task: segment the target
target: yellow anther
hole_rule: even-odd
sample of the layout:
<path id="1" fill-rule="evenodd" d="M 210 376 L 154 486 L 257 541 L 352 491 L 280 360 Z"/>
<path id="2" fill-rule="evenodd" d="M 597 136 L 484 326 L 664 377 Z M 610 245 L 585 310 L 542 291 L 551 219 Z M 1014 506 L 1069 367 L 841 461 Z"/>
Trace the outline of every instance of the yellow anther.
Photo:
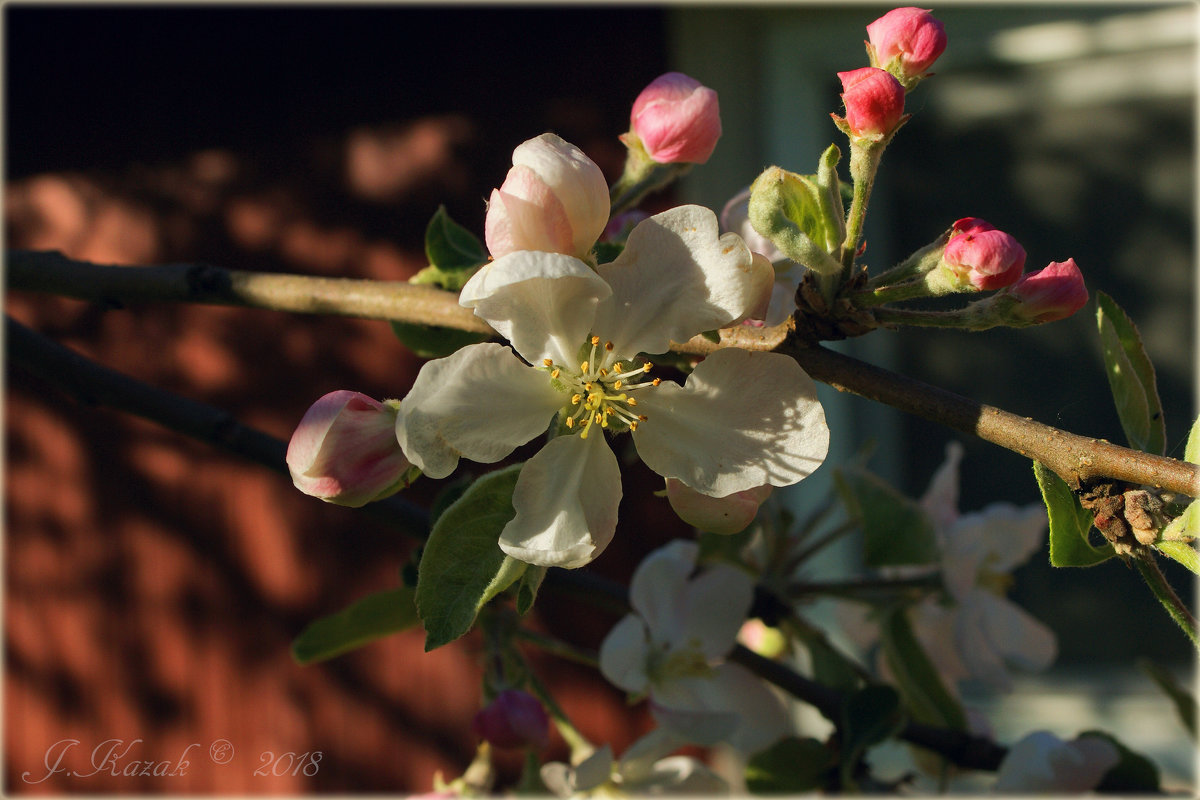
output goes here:
<path id="1" fill-rule="evenodd" d="M 572 405 L 578 404 L 582 399 L 582 395 L 577 393 L 572 396 L 571 401 Z"/>
<path id="2" fill-rule="evenodd" d="M 599 345 L 601 339 L 597 336 L 592 336 L 590 341 L 593 346 L 598 345 Z"/>
<path id="3" fill-rule="evenodd" d="M 605 414 L 607 415 L 611 415 L 615 413 L 615 410 L 610 406 L 609 406 L 605 408 Z"/>
<path id="4" fill-rule="evenodd" d="M 657 386 L 661 383 L 661 379 L 659 378 L 654 378 L 651 383 L 653 386 Z"/>
<path id="5" fill-rule="evenodd" d="M 568 417 L 565 422 L 565 423 L 568 428 L 573 428 L 575 424 L 574 418 Z"/>
<path id="6" fill-rule="evenodd" d="M 649 362 L 645 362 L 642 368 L 642 371 L 647 373 L 651 370 L 652 366 L 653 365 Z"/>
<path id="7" fill-rule="evenodd" d="M 589 382 L 588 382 L 584 384 L 584 388 L 588 393 L 592 392 L 593 388 L 593 383 Z"/>
<path id="8" fill-rule="evenodd" d="M 608 375 L 608 371 L 606 369 L 602 368 L 599 371 L 599 376 L 601 377 L 605 377 Z"/>
<path id="9" fill-rule="evenodd" d="M 638 415 L 638 419 L 642 421 L 645 421 L 649 418 L 645 415 Z"/>
<path id="10" fill-rule="evenodd" d="M 632 406 L 636 406 L 637 404 L 636 398 L 630 397 L 625 400 L 625 401 L 628 405 Z"/>
<path id="11" fill-rule="evenodd" d="M 594 417 L 593 421 L 598 424 L 602 423 L 605 419 L 601 413 L 597 412 Z"/>
<path id="12" fill-rule="evenodd" d="M 622 385 L 622 381 L 621 380 L 617 380 L 614 384 L 614 389 L 620 390 L 618 389 L 620 389 Z"/>
<path id="13" fill-rule="evenodd" d="M 561 373 L 559 369 L 555 367 L 550 374 L 552 378 L 557 379 Z"/>
<path id="14" fill-rule="evenodd" d="M 613 371 L 618 374 L 622 373 L 623 369 L 620 362 L 618 362 L 613 364 Z"/>
<path id="15" fill-rule="evenodd" d="M 636 421 L 630 421 L 629 426 L 630 431 L 636 431 L 638 426 L 638 422 Z"/>
<path id="16" fill-rule="evenodd" d="M 583 361 L 580 367 L 580 373 L 588 373 L 589 365 L 588 361 Z"/>
<path id="17" fill-rule="evenodd" d="M 552 359 L 548 358 L 544 358 L 543 360 L 543 364 L 548 367 L 553 366 L 553 362 Z"/>
<path id="18" fill-rule="evenodd" d="M 607 341 L 604 346 L 606 351 L 610 352 L 614 349 L 614 345 L 612 341 Z"/>

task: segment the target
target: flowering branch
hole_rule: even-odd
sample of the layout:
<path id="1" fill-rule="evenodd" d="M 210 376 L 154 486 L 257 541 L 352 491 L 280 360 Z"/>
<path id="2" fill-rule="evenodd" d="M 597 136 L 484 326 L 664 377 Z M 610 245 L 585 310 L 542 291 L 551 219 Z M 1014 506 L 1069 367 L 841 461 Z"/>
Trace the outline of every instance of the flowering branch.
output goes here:
<path id="1" fill-rule="evenodd" d="M 422 323 L 478 332 L 492 332 L 486 323 L 458 304 L 455 293 L 402 282 L 322 278 L 229 270 L 205 264 L 175 264 L 143 267 L 105 266 L 69 259 L 57 252 L 8 251 L 6 266 L 9 288 L 58 294 L 117 305 L 137 301 L 189 302 Z M 741 326 L 722 331 L 719 345 L 702 336 L 671 346 L 677 352 L 703 356 L 725 347 L 777 351 L 791 356 L 816 380 L 983 439 L 1045 464 L 1074 488 L 1089 482 L 1106 479 L 1156 487 L 1194 497 L 1200 494 L 1200 466 L 1125 448 L 1100 439 L 1076 435 L 981 403 L 833 351 L 787 338 L 786 327 L 760 328 Z"/>

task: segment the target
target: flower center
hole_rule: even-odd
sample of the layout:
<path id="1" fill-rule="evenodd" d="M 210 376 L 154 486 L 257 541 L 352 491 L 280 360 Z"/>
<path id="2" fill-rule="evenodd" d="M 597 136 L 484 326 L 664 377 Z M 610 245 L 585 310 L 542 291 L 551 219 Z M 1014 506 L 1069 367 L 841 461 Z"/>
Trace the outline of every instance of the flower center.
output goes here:
<path id="1" fill-rule="evenodd" d="M 587 358 L 576 367 L 556 363 L 550 359 L 544 359 L 543 366 L 549 373 L 553 386 L 571 397 L 561 412 L 567 429 L 578 430 L 581 438 L 586 438 L 594 426 L 606 429 L 635 431 L 639 423 L 646 420 L 647 416 L 636 411 L 637 401 L 632 393 L 647 387 L 660 385 L 661 379 L 645 377 L 652 367 L 651 362 L 637 363 L 619 358 L 613 354 L 613 342 L 606 342 L 602 345 L 599 336 L 592 336 L 581 350 L 581 356 L 587 352 Z"/>

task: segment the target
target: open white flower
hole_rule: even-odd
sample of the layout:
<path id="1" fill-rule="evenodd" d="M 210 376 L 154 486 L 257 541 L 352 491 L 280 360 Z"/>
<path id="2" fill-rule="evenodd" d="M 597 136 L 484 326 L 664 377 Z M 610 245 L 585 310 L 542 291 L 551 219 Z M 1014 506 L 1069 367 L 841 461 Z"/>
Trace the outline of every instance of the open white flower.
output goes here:
<path id="1" fill-rule="evenodd" d="M 1047 731 L 1035 731 L 1024 737 L 1013 745 L 999 766 L 993 792 L 1007 794 L 1025 793 L 1036 794 L 1077 794 L 1089 792 L 1097 787 L 1107 771 L 1119 762 L 1120 756 L 1116 747 L 1105 739 L 1094 735 L 1084 735 L 1068 742 Z"/>
<path id="2" fill-rule="evenodd" d="M 694 797 L 729 794 L 729 785 L 696 758 L 668 755 L 685 745 L 686 741 L 659 727 L 632 743 L 619 761 L 614 761 L 611 747 L 605 744 L 572 766 L 559 762 L 546 763 L 541 769 L 542 780 L 550 791 L 558 797 L 681 795 Z"/>
<path id="3" fill-rule="evenodd" d="M 491 464 L 545 431 L 557 414 L 566 427 L 523 466 L 512 500 L 516 514 L 503 531 L 499 546 L 513 557 L 536 565 L 578 567 L 595 558 L 612 539 L 621 492 L 619 465 L 603 434 L 630 431 L 640 457 L 653 471 L 717 498 L 765 484 L 785 486 L 803 479 L 822 463 L 828 447 L 828 430 L 812 381 L 792 359 L 779 354 L 723 349 L 698 364 L 683 386 L 653 377 L 639 353 L 665 353 L 674 342 L 739 321 L 762 294 L 771 272 L 735 235 L 718 236 L 716 215 L 698 206 L 682 206 L 644 220 L 631 233 L 624 251 L 614 262 L 593 269 L 578 259 L 555 252 L 517 251 L 496 259 L 465 284 L 460 300 L 511 342 L 512 350 L 493 343 L 473 345 L 424 366 L 400 407 L 396 435 L 408 459 L 431 478 L 445 477 L 454 470 L 460 457 Z"/>
<path id="4" fill-rule="evenodd" d="M 1052 631 L 1004 596 L 1011 582 L 1010 572 L 1030 558 L 1045 542 L 1047 522 L 1044 508 L 1037 503 L 1019 507 L 1006 503 L 994 503 L 975 513 L 958 513 L 958 465 L 962 456 L 962 446 L 954 441 L 948 446 L 946 460 L 934 477 L 921 503 L 934 521 L 942 551 L 942 577 L 954 605 L 948 608 L 928 599 L 914 610 L 914 629 L 920 639 L 930 645 L 931 656 L 948 678 L 975 678 L 1001 691 L 1012 690 L 1006 663 L 1031 671 L 1047 668 L 1057 655 L 1056 639 Z M 948 637 L 955 647 L 946 648 Z"/>
<path id="5" fill-rule="evenodd" d="M 730 565 L 716 565 L 691 578 L 699 548 L 694 542 L 676 541 L 650 554 L 635 571 L 630 588 L 630 601 L 634 610 L 612 629 L 600 647 L 600 671 L 611 682 L 630 693 L 650 695 L 652 712 L 661 725 L 685 740 L 706 746 L 725 741 L 744 753 L 758 752 L 790 731 L 786 710 L 780 700 L 754 675 L 738 664 L 721 661 L 734 645 L 738 632 L 753 601 L 753 579 Z"/>

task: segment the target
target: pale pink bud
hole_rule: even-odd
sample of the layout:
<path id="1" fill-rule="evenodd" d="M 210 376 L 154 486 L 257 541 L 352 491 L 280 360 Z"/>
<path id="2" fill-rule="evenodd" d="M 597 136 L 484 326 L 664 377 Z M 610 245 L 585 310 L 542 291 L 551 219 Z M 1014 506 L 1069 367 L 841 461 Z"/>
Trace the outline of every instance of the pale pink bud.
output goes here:
<path id="1" fill-rule="evenodd" d="M 905 91 L 901 84 L 887 71 L 871 67 L 865 67 L 856 70 L 837 73 L 843 87 L 842 99 L 846 109 L 845 122 L 854 137 L 878 141 L 890 134 L 899 124 L 903 115 Z"/>
<path id="2" fill-rule="evenodd" d="M 657 163 L 705 163 L 710 157 L 722 132 L 717 93 L 689 76 L 678 72 L 669 72 L 655 79 L 636 98 L 631 111 L 631 132 L 639 139 L 650 158 Z"/>
<path id="3" fill-rule="evenodd" d="M 979 290 L 990 291 L 1008 286 L 1016 282 L 1022 273 L 1026 257 L 1026 251 L 1012 236 L 977 218 L 966 218 L 955 221 L 952 234 L 946 245 L 941 262 L 958 280 Z"/>
<path id="4" fill-rule="evenodd" d="M 753 522 L 760 506 L 771 493 L 772 488 L 769 484 L 749 489 L 718 498 L 708 496 L 690 488 L 675 478 L 668 478 L 666 482 L 667 497 L 675 513 L 687 523 L 703 531 L 721 534 L 733 534 L 742 531 Z"/>
<path id="5" fill-rule="evenodd" d="M 1082 275 L 1072 257 L 1064 262 L 1052 262 L 1046 267 L 1023 277 L 1011 287 L 1010 293 L 1021 301 L 1013 310 L 1013 314 L 1036 323 L 1052 322 L 1071 316 L 1086 304 L 1089 296 Z"/>
<path id="6" fill-rule="evenodd" d="M 909 7 L 893 10 L 866 26 L 874 64 L 889 71 L 905 84 L 923 75 L 946 48 L 947 40 L 943 24 L 931 15 L 929 10 Z"/>
<path id="7" fill-rule="evenodd" d="M 540 702 L 524 690 L 510 689 L 499 693 L 489 704 L 475 715 L 472 725 L 473 732 L 496 748 L 514 748 L 533 747 L 539 749 L 545 748 L 549 742 L 549 719 Z"/>
<path id="8" fill-rule="evenodd" d="M 306 412 L 289 442 L 286 459 L 295 486 L 306 494 L 339 505 L 358 507 L 393 494 L 408 484 L 412 466 L 402 452 L 395 433 L 396 409 L 357 392 L 338 390 L 323 396 Z"/>
<path id="9" fill-rule="evenodd" d="M 501 187 L 492 191 L 485 220 L 485 240 L 492 257 L 497 258 L 515 251 L 526 250 L 560 253 L 582 258 L 587 256 L 607 224 L 610 209 L 607 183 L 599 167 L 580 150 L 554 134 L 547 133 L 518 145 L 513 154 L 513 165 Z"/>

